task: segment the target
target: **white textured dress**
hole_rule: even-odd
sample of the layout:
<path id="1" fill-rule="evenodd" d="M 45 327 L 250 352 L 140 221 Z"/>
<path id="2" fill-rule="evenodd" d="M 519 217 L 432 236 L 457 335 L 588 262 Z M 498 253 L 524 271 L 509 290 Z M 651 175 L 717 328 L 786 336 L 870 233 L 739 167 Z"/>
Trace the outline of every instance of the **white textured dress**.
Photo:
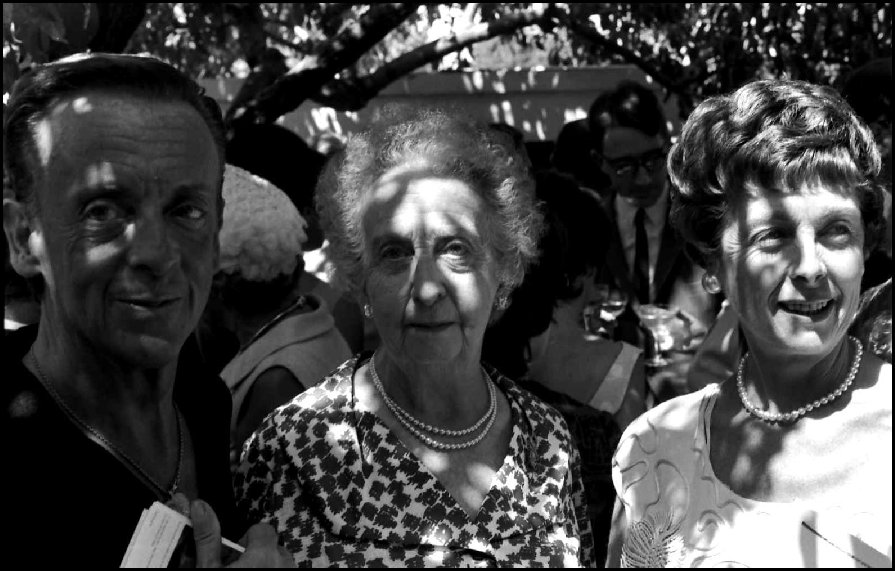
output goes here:
<path id="1" fill-rule="evenodd" d="M 821 503 L 796 502 L 786 503 L 757 501 L 739 496 L 715 476 L 710 459 L 710 416 L 719 392 L 719 385 L 712 384 L 699 391 L 670 400 L 642 415 L 625 430 L 613 460 L 613 486 L 624 504 L 627 526 L 621 559 L 622 566 L 637 567 L 892 567 L 892 439 L 874 446 L 872 479 L 878 483 L 844 498 L 831 497 Z M 891 365 L 885 365 L 879 382 L 891 388 Z"/>

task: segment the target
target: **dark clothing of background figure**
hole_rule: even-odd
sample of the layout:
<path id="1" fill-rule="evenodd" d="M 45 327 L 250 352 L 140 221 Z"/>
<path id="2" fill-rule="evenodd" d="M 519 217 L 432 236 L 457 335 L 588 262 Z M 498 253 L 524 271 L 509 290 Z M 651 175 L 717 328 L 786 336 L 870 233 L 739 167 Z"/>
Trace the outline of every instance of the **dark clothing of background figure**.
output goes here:
<path id="1" fill-rule="evenodd" d="M 720 308 L 721 298 L 705 292 L 701 284 L 703 270 L 688 258 L 670 223 L 666 218 L 653 280 L 655 294 L 650 303 L 675 305 L 699 321 L 692 327 L 704 332 L 711 324 Z M 628 265 L 620 236 L 614 202 L 616 198 L 613 193 L 601 199 L 601 205 L 613 224 L 612 239 L 607 253 L 605 265 L 597 274 L 596 281 L 613 284 L 627 293 L 629 301 L 637 300 L 637 292 L 631 278 L 631 270 Z M 630 303 L 624 312 L 617 320 L 615 338 L 643 348 L 643 338 L 638 326 L 639 321 Z"/>
<path id="2" fill-rule="evenodd" d="M 581 473 L 587 505 L 587 512 L 594 541 L 594 559 L 598 567 L 603 567 L 606 559 L 608 542 L 615 497 L 616 497 L 611 478 L 611 468 L 612 458 L 621 436 L 621 431 L 612 414 L 598 410 L 531 380 L 521 380 L 517 384 L 560 412 L 565 420 L 574 441 L 578 448 L 581 460 Z"/>
<path id="3" fill-rule="evenodd" d="M 117 459 L 92 440 L 72 421 L 22 362 L 36 336 L 37 326 L 31 326 L 6 334 L 4 341 L 2 397 L 3 410 L 0 431 L 6 462 L 3 489 L 8 496 L 4 506 L 6 559 L 11 568 L 40 566 L 51 568 L 108 568 L 119 567 L 142 511 L 161 499 Z M 182 349 L 175 388 L 175 400 L 189 428 L 195 452 L 200 497 L 211 505 L 220 520 L 223 537 L 237 541 L 244 532 L 244 525 L 236 512 L 228 463 L 230 400 L 229 392 L 223 382 L 200 367 L 192 336 Z"/>

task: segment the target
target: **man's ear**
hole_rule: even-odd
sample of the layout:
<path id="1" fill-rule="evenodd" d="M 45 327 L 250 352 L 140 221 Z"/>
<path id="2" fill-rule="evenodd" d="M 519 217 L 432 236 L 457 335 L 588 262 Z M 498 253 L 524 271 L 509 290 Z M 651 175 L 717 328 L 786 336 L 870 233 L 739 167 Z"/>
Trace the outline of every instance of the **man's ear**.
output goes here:
<path id="1" fill-rule="evenodd" d="M 42 232 L 38 226 L 35 218 L 31 216 L 26 205 L 16 199 L 4 198 L 3 205 L 3 222 L 4 230 L 9 246 L 10 263 L 17 273 L 26 278 L 36 277 L 41 274 L 40 267 L 41 254 L 44 247 Z"/>

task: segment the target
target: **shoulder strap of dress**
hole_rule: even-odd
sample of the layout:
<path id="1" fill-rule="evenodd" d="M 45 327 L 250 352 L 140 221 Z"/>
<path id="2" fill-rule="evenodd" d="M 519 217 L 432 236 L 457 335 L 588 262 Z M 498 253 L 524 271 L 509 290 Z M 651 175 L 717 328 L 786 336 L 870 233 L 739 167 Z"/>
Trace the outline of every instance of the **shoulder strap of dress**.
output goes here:
<path id="1" fill-rule="evenodd" d="M 621 342 L 621 350 L 592 398 L 587 404 L 593 408 L 613 414 L 619 410 L 626 394 L 633 370 L 635 364 L 642 351 L 638 348 L 625 342 Z"/>

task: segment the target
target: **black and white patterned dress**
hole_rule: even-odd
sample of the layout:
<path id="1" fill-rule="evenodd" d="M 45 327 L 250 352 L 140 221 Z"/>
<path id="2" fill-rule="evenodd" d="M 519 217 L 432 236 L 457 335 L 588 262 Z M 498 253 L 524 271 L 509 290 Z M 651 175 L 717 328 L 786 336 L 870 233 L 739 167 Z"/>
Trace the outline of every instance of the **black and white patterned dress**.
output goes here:
<path id="1" fill-rule="evenodd" d="M 470 518 L 431 472 L 417 459 L 374 413 L 355 408 L 353 400 L 353 375 L 366 358 L 352 358 L 321 382 L 275 411 L 247 442 L 241 466 L 235 478 L 237 502 L 252 523 L 263 521 L 272 524 L 299 566 L 337 566 L 566 567 L 593 566 L 593 544 L 581 480 L 578 454 L 561 415 L 492 369 L 487 371 L 511 404 L 513 427 L 508 453 L 476 518 Z"/>

